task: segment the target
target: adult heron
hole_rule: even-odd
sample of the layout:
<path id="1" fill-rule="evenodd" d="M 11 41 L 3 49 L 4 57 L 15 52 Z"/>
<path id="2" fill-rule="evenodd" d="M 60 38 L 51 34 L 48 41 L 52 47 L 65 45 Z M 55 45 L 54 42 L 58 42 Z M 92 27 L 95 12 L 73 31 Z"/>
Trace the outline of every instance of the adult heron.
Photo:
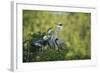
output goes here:
<path id="1" fill-rule="evenodd" d="M 48 34 L 50 35 L 50 39 L 48 41 L 49 45 L 51 48 L 55 48 L 57 51 L 58 49 L 59 44 L 60 46 L 61 41 L 59 41 L 58 35 L 60 31 L 61 31 L 63 27 L 61 23 L 58 23 L 56 27 L 56 30 L 53 32 L 51 28 L 48 29 Z"/>

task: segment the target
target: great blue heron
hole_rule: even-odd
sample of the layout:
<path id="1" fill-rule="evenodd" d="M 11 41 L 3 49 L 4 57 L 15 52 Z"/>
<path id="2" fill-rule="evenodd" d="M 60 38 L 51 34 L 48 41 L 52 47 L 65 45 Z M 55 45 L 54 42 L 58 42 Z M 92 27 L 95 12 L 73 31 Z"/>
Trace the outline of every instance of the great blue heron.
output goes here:
<path id="1" fill-rule="evenodd" d="M 58 35 L 60 31 L 61 31 L 63 27 L 61 23 L 58 23 L 56 27 L 56 30 L 54 31 L 53 32 L 51 28 L 49 28 L 48 33 L 50 35 L 50 39 L 48 39 L 49 46 L 52 48 L 56 48 L 54 49 L 58 50 L 60 45 L 60 44 L 63 42 L 59 40 Z"/>

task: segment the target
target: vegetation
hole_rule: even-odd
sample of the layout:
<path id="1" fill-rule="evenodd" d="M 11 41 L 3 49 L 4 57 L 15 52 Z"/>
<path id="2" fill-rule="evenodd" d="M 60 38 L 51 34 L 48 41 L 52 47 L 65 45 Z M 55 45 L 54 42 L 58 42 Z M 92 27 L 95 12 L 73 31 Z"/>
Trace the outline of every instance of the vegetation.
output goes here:
<path id="1" fill-rule="evenodd" d="M 76 12 L 62 12 L 56 11 L 58 12 L 51 11 L 47 11 L 31 10 L 23 10 L 23 42 L 23 62 L 34 62 L 45 61 L 49 61 L 66 60 L 78 60 L 82 59 L 82 60 L 86 59 L 90 59 L 91 57 L 91 42 L 90 44 L 91 36 L 91 15 L 90 13 Z M 63 24 L 63 28 L 58 37 L 64 41 L 64 47 L 66 48 L 59 51 L 52 48 L 52 49 L 47 46 L 49 45 L 47 45 L 43 47 L 41 52 L 39 52 L 38 53 L 39 49 L 32 46 L 31 43 L 33 41 L 37 40 L 41 38 L 43 38 L 43 36 L 47 34 L 47 32 L 48 28 L 52 27 L 53 29 L 54 30 L 55 30 L 56 24 L 59 23 L 59 22 Z"/>

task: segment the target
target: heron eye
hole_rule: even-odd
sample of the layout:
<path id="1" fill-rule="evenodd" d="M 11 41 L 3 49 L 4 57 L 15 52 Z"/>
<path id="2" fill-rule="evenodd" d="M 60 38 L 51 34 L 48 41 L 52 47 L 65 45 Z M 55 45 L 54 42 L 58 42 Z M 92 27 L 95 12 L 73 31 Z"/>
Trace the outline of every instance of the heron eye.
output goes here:
<path id="1" fill-rule="evenodd" d="M 57 25 L 62 26 L 62 23 L 58 23 Z"/>
<path id="2" fill-rule="evenodd" d="M 62 26 L 62 24 L 59 24 L 59 26 Z"/>

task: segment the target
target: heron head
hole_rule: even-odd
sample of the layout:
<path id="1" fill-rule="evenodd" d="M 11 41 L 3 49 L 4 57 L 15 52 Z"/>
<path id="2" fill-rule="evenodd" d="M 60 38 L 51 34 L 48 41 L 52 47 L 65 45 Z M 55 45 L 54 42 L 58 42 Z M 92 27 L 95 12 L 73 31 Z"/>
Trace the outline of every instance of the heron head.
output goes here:
<path id="1" fill-rule="evenodd" d="M 63 27 L 62 23 L 58 23 L 57 26 L 57 31 L 61 31 L 63 28 Z"/>

